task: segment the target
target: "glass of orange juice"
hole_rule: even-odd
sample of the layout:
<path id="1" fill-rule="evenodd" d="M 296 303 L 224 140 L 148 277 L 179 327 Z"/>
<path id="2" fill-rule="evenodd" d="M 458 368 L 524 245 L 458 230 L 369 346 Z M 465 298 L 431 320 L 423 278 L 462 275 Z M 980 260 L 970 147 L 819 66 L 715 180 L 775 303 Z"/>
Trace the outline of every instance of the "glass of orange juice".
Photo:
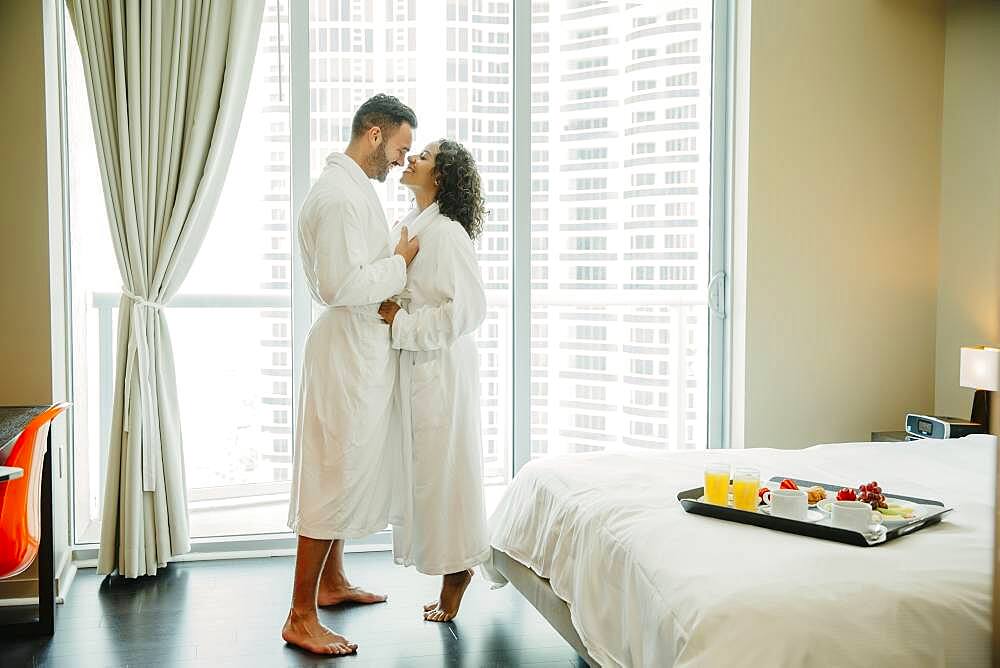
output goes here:
<path id="1" fill-rule="evenodd" d="M 717 505 L 728 506 L 729 485 L 730 477 L 730 464 L 721 462 L 712 462 L 706 465 L 704 473 L 704 498 L 706 502 Z"/>
<path id="2" fill-rule="evenodd" d="M 733 507 L 741 510 L 756 511 L 759 503 L 758 491 L 759 487 L 759 469 L 747 467 L 736 467 L 734 471 L 733 484 Z"/>

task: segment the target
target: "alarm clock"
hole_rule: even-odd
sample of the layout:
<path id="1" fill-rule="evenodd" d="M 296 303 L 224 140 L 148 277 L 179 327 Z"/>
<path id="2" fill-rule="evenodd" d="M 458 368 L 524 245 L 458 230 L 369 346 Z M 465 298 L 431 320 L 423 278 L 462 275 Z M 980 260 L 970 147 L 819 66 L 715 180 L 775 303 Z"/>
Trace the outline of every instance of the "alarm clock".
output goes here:
<path id="1" fill-rule="evenodd" d="M 986 426 L 972 422 L 966 419 L 946 416 L 933 416 L 914 414 L 906 414 L 905 429 L 908 435 L 917 438 L 932 438 L 936 439 L 959 438 L 969 434 L 986 433 Z"/>

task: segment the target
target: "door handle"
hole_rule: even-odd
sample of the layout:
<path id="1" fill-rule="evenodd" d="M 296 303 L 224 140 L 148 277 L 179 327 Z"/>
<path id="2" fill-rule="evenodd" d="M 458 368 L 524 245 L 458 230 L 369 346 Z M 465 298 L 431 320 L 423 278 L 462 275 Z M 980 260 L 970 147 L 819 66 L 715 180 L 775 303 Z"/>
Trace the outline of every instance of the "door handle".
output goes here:
<path id="1" fill-rule="evenodd" d="M 711 312 L 721 319 L 725 319 L 726 316 L 723 296 L 724 294 L 726 273 L 722 270 L 712 275 L 708 285 L 708 305 Z"/>

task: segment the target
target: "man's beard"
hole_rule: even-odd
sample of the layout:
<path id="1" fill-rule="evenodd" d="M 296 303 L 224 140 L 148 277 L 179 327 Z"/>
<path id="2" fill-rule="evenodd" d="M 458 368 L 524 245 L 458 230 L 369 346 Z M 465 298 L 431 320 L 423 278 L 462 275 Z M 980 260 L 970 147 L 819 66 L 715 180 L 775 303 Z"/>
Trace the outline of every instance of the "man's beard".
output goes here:
<path id="1" fill-rule="evenodd" d="M 385 143 L 382 143 L 379 148 L 372 153 L 369 159 L 374 174 L 374 178 L 381 182 L 385 182 L 386 178 L 391 166 L 390 162 L 387 157 Z"/>

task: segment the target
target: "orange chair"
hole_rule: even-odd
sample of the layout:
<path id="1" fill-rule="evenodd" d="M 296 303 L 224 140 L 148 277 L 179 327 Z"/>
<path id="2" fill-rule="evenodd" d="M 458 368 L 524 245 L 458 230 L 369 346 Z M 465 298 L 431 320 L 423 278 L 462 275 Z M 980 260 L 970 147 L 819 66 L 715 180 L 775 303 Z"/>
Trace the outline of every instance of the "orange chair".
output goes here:
<path id="1" fill-rule="evenodd" d="M 21 468 L 25 473 L 18 479 L 0 483 L 0 579 L 16 576 L 26 570 L 38 554 L 41 529 L 41 504 L 43 460 L 48 444 L 48 435 L 51 422 L 69 407 L 69 403 L 57 403 L 38 415 L 26 426 L 17 439 L 6 460 L 1 465 Z"/>

